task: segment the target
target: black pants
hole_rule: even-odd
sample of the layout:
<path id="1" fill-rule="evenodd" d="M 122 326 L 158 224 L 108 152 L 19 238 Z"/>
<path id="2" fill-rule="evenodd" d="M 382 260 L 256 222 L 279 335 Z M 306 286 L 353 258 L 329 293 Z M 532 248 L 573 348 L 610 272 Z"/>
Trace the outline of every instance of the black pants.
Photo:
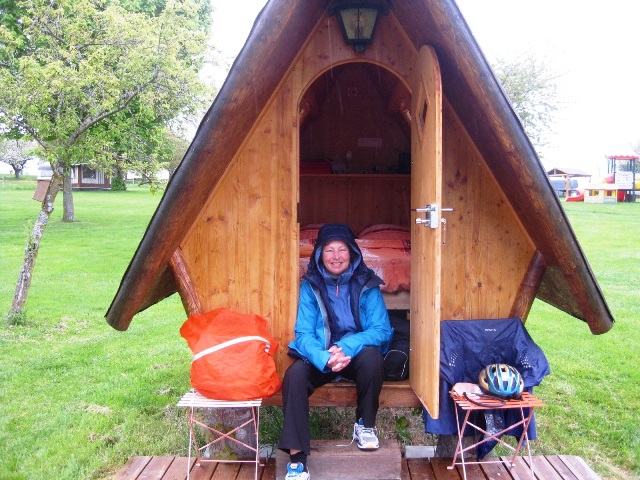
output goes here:
<path id="1" fill-rule="evenodd" d="M 307 361 L 297 360 L 288 368 L 283 379 L 282 390 L 284 421 L 278 448 L 288 453 L 291 449 L 302 450 L 306 455 L 310 455 L 309 404 L 309 398 L 317 388 L 332 381 L 339 375 L 345 378 L 355 381 L 357 394 L 356 423 L 361 417 L 365 427 L 374 428 L 379 404 L 379 395 L 381 391 L 383 382 L 383 356 L 376 347 L 365 347 L 351 361 L 347 367 L 338 373 L 330 372 L 324 374 Z"/>

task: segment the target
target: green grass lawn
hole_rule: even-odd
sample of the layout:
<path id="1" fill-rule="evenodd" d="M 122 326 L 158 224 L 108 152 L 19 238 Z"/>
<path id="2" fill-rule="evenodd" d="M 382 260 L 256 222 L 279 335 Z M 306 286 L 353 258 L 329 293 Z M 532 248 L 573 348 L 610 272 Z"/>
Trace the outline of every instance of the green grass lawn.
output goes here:
<path id="1" fill-rule="evenodd" d="M 535 302 L 526 327 L 545 352 L 551 364 L 552 372 L 535 392 L 549 405 L 536 413 L 539 430 L 539 440 L 536 444 L 536 453 L 543 454 L 560 452 L 580 455 L 605 478 L 640 478 L 640 375 L 638 346 L 640 342 L 640 204 L 595 205 L 580 203 L 563 203 L 572 226 L 589 261 L 616 321 L 611 331 L 599 336 L 591 335 L 586 325 L 540 301 Z"/>
<path id="2" fill-rule="evenodd" d="M 189 386 L 190 353 L 178 330 L 185 317 L 180 301 L 172 298 L 138 315 L 128 332 L 118 332 L 107 325 L 104 315 L 130 259 L 159 200 L 143 188 L 124 192 L 79 192 L 74 195 L 78 222 L 71 224 L 61 222 L 61 203 L 53 214 L 42 241 L 27 309 L 27 324 L 10 327 L 4 323 L 0 335 L 0 479 L 58 479 L 107 478 L 132 455 L 186 454 L 187 433 L 184 411 L 175 409 L 177 399 Z M 20 267 L 27 234 L 40 205 L 31 199 L 33 189 L 17 190 L 7 182 L 0 192 L 0 313 L 8 312 Z"/>
<path id="3" fill-rule="evenodd" d="M 189 386 L 190 351 L 178 331 L 186 315 L 176 295 L 137 315 L 127 332 L 117 332 L 107 325 L 103 317 L 159 199 L 140 187 L 124 192 L 75 192 L 77 223 L 61 223 L 61 201 L 58 205 L 41 243 L 24 325 L 0 325 L 0 479 L 108 479 L 129 457 L 139 455 L 187 455 L 185 412 L 174 407 L 178 398 Z M 549 405 L 537 412 L 539 442 L 534 442 L 535 454 L 572 454 L 581 456 L 605 479 L 639 478 L 640 472 L 640 378 L 637 347 L 640 342 L 640 204 L 605 205 L 565 204 L 569 217 L 617 321 L 611 332 L 600 336 L 591 335 L 587 325 L 543 303 L 535 303 L 526 326 L 548 356 L 553 372 L 535 392 Z M 5 181 L 0 188 L 0 316 L 9 310 L 27 236 L 40 205 L 31 199 L 35 181 Z"/>

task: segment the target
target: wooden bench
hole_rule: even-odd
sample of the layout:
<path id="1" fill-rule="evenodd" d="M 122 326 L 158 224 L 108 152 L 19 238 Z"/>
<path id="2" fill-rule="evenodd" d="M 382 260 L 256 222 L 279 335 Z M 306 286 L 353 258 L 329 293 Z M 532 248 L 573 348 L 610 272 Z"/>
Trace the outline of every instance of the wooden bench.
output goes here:
<path id="1" fill-rule="evenodd" d="M 356 390 L 354 382 L 341 381 L 327 384 L 317 389 L 310 398 L 310 405 L 317 407 L 325 407 L 332 406 L 341 407 L 356 406 Z M 422 407 L 421 403 L 411 387 L 409 381 L 395 381 L 385 382 L 380 397 L 380 407 Z M 270 397 L 263 399 L 262 406 L 282 406 L 282 400 L 281 391 Z"/>

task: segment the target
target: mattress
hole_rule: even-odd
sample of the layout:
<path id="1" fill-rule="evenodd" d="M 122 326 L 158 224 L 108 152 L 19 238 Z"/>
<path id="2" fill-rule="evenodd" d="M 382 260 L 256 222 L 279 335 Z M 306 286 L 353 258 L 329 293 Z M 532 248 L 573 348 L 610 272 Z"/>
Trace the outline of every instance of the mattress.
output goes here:
<path id="1" fill-rule="evenodd" d="M 384 282 L 380 289 L 385 293 L 393 293 L 410 290 L 411 277 L 410 272 L 411 261 L 410 257 L 411 249 L 409 240 L 403 239 L 359 239 L 355 239 L 362 252 L 364 263 L 376 273 Z M 314 245 L 314 239 L 300 239 L 300 278 L 305 274 Z"/>

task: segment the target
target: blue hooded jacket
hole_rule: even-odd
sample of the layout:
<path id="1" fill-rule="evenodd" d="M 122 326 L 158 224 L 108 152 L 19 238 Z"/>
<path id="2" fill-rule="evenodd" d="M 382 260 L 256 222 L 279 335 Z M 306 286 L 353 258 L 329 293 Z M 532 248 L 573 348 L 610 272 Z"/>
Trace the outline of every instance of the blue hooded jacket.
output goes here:
<path id="1" fill-rule="evenodd" d="M 366 346 L 375 346 L 384 354 L 388 349 L 393 332 L 379 286 L 384 283 L 362 260 L 362 254 L 349 227 L 341 224 L 326 224 L 320 230 L 310 260 L 307 272 L 304 276 L 300 288 L 300 294 L 295 331 L 295 338 L 289 345 L 292 356 L 305 358 L 321 371 L 331 371 L 325 366 L 330 357 L 328 350 L 333 344 L 340 346 L 346 356 L 355 357 Z M 321 253 L 323 245 L 334 240 L 341 240 L 349 246 L 351 255 L 350 267 L 336 279 L 324 274 L 324 267 L 321 263 Z M 336 289 L 336 281 L 343 289 L 348 278 L 348 295 L 341 298 L 348 298 L 351 318 L 346 318 L 342 311 L 346 306 L 331 300 L 328 294 L 328 287 Z M 344 332 L 338 339 L 337 332 Z"/>

